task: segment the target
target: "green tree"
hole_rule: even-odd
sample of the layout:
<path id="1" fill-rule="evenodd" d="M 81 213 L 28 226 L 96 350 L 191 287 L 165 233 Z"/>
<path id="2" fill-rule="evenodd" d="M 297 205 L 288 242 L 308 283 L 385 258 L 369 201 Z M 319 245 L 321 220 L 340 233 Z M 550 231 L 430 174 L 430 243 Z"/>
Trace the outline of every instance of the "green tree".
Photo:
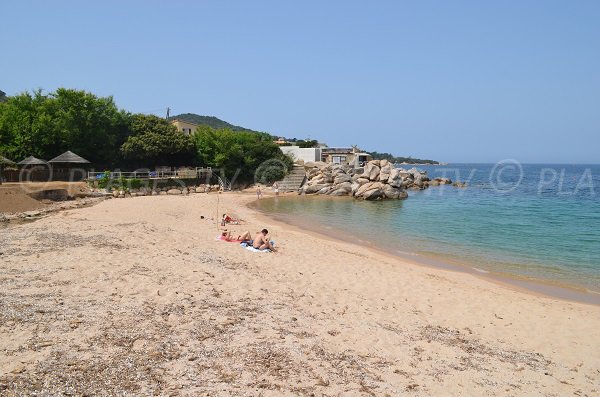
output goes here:
<path id="1" fill-rule="evenodd" d="M 305 140 L 297 140 L 295 143 L 295 145 L 299 146 L 301 148 L 314 148 L 318 147 L 318 142 L 317 140 L 313 140 L 307 139 Z"/>
<path id="2" fill-rule="evenodd" d="M 101 98 L 85 91 L 61 88 L 54 92 L 46 95 L 40 90 L 26 92 L 10 97 L 4 102 L 0 102 L 0 150 L 15 159 L 23 158 L 31 155 L 48 160 L 68 150 L 72 151 L 91 161 L 96 166 L 112 165 L 120 159 L 116 149 L 127 133 L 128 114 L 118 109 L 111 97 Z"/>
<path id="3" fill-rule="evenodd" d="M 238 182 L 249 182 L 253 180 L 257 171 L 261 167 L 262 174 L 257 177 L 268 179 L 260 182 L 267 183 L 277 179 L 281 179 L 292 166 L 292 160 L 282 153 L 269 134 L 243 131 L 237 132 L 227 129 L 216 130 L 203 126 L 197 130 L 193 137 L 201 164 L 222 170 L 228 178 L 237 177 Z"/>
<path id="4" fill-rule="evenodd" d="M 175 166 L 186 165 L 190 165 L 194 162 L 195 156 L 194 144 L 190 137 L 181 133 L 165 119 L 152 115 L 135 114 L 131 118 L 129 126 L 130 135 L 120 148 L 122 154 L 125 159 L 138 166 L 149 167 L 159 165 L 171 165 Z"/>

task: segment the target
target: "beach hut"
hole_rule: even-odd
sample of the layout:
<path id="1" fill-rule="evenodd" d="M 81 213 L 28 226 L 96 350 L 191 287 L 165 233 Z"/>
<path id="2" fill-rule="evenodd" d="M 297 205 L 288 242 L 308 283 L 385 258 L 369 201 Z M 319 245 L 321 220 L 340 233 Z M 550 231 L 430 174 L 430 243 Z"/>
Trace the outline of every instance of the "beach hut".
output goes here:
<path id="1" fill-rule="evenodd" d="M 82 177 L 81 179 L 85 179 L 85 172 L 84 168 L 86 164 L 90 164 L 89 161 L 74 153 L 70 151 L 67 151 L 62 154 L 50 160 L 49 162 L 52 166 L 54 171 L 55 177 L 66 178 L 71 181 L 73 180 L 75 175 L 75 171 L 79 171 Z"/>
<path id="2" fill-rule="evenodd" d="M 50 172 L 48 169 L 48 164 L 44 160 L 36 158 L 37 157 L 30 156 L 17 163 L 21 170 L 18 175 L 18 182 L 28 181 L 32 182 L 39 181 L 48 181 L 50 178 Z"/>
<path id="3" fill-rule="evenodd" d="M 24 166 L 22 167 L 41 165 L 46 165 L 46 162 L 33 156 L 30 156 L 17 163 L 20 166 Z"/>
<path id="4" fill-rule="evenodd" d="M 62 154 L 50 160 L 49 163 L 61 166 L 65 165 L 84 164 L 89 164 L 89 161 L 70 151 L 67 151 Z"/>
<path id="5" fill-rule="evenodd" d="M 4 166 L 8 166 L 15 165 L 15 162 L 0 155 L 0 185 L 1 185 L 3 180 L 2 173 L 2 169 Z"/>

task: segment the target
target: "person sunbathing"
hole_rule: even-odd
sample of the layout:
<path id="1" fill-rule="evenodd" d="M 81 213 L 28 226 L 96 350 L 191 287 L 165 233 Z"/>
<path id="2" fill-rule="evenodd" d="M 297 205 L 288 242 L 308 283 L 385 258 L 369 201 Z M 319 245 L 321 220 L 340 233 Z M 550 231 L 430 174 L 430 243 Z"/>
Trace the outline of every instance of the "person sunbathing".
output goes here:
<path id="1" fill-rule="evenodd" d="M 253 241 L 253 247 L 259 250 L 263 250 L 270 249 L 271 251 L 275 251 L 274 247 L 270 240 L 270 238 L 268 235 L 268 229 L 264 229 L 256 235 Z"/>
<path id="2" fill-rule="evenodd" d="M 231 232 L 226 230 L 224 231 L 223 231 L 220 238 L 226 241 L 237 242 L 250 242 L 251 240 L 251 232 L 247 231 L 239 235 L 235 238 L 233 236 Z"/>
<path id="3" fill-rule="evenodd" d="M 223 214 L 221 221 L 221 225 L 224 226 L 229 223 L 230 224 L 240 225 L 240 221 L 239 219 L 235 219 L 226 214 Z"/>

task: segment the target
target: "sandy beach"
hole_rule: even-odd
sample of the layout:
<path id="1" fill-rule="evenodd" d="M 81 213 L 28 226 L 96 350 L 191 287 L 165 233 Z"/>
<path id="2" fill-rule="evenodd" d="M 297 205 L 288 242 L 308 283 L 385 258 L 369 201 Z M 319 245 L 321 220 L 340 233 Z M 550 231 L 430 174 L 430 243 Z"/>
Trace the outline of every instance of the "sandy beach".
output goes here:
<path id="1" fill-rule="evenodd" d="M 34 222 L 0 229 L 0 396 L 32 395 L 299 396 L 496 395 L 591 396 L 600 394 L 600 307 L 536 295 L 506 287 L 468 274 L 426 267 L 345 242 L 330 240 L 265 218 L 246 206 L 255 195 L 242 193 L 142 197 L 106 200 L 95 206 L 59 212 Z M 278 253 L 252 253 L 235 244 L 216 240 L 222 212 L 244 219 L 244 225 L 227 227 L 234 233 L 268 228 L 277 244 Z"/>

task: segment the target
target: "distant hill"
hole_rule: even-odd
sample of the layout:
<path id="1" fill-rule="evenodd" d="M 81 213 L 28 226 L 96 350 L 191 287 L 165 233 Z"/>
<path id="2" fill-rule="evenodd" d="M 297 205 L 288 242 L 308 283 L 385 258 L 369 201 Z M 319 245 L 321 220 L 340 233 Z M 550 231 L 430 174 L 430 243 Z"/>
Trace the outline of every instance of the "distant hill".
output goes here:
<path id="1" fill-rule="evenodd" d="M 385 159 L 389 161 L 394 163 L 415 164 L 427 164 L 438 165 L 439 163 L 438 161 L 425 159 L 421 159 L 409 157 L 401 157 L 395 156 L 389 153 L 369 152 L 375 160 L 380 160 Z"/>
<path id="2" fill-rule="evenodd" d="M 234 131 L 243 131 L 258 132 L 244 127 L 233 125 L 216 117 L 212 116 L 204 116 L 191 113 L 185 113 L 170 117 L 171 120 L 176 119 L 192 123 L 198 125 L 205 125 L 215 129 L 230 129 Z"/>

